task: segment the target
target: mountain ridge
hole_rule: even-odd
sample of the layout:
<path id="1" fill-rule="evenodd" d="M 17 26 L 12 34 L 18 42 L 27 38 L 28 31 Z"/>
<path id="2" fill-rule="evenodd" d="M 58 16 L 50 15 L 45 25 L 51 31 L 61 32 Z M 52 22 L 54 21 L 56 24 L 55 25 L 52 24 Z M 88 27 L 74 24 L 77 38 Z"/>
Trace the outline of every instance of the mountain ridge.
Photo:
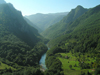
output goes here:
<path id="1" fill-rule="evenodd" d="M 9 4 L 1 4 L 0 6 L 0 10 L 1 8 L 0 12 L 2 12 L 0 15 L 2 17 L 1 21 L 3 19 L 7 21 L 4 22 L 2 21 L 4 24 L 3 25 L 7 27 L 10 32 L 14 32 L 12 33 L 14 34 L 22 40 L 26 42 L 28 42 L 26 43 L 32 46 L 32 43 L 34 46 L 35 42 L 36 42 L 40 39 L 38 38 L 39 39 L 33 40 L 32 41 L 33 37 L 32 39 L 33 36 L 35 38 L 33 39 L 37 38 L 37 36 L 40 36 L 38 33 L 37 29 L 33 28 L 32 26 L 28 25 L 26 21 L 24 20 L 22 15 L 21 12 L 15 9 L 12 4 L 8 3 Z M 23 35 L 23 36 L 20 35 L 24 34 Z M 31 39 L 26 39 L 29 38 Z M 11 22 L 12 21 L 14 22 Z M 32 34 L 34 35 L 31 35 Z"/>
<path id="2" fill-rule="evenodd" d="M 72 22 L 73 22 L 68 24 L 68 27 L 67 30 L 64 32 L 64 35 L 60 36 L 54 39 L 55 39 L 50 41 L 48 44 L 50 45 L 50 43 L 56 41 L 57 42 L 58 39 L 60 38 L 62 38 L 61 40 L 58 41 L 59 42 L 60 41 L 61 42 L 61 40 L 66 39 L 68 35 L 67 34 L 70 34 L 70 37 L 71 37 L 71 35 L 74 35 L 79 32 L 80 34 L 78 34 L 78 35 L 82 35 L 82 33 L 87 33 L 88 32 L 88 33 L 90 32 L 94 34 L 93 32 L 94 32 L 93 30 L 92 31 L 90 30 L 90 31 L 86 31 L 86 30 L 89 30 L 91 27 L 92 29 L 97 29 L 98 32 L 99 25 L 98 22 L 99 22 L 99 12 L 100 12 L 99 8 L 100 8 L 100 5 L 97 6 L 88 10 L 87 12 L 82 15 L 83 15 L 76 19 L 75 21 Z M 96 22 L 97 21 L 97 24 L 94 23 L 95 25 L 93 25 L 93 22 Z M 98 24 L 98 28 L 95 27 L 95 25 L 97 25 Z M 87 28 L 86 28 L 86 25 L 87 25 Z M 97 32 L 95 31 L 97 33 Z M 94 18 L 95 18 L 95 19 Z M 85 27 L 84 27 L 85 26 Z M 93 26 L 93 27 L 92 26 Z M 76 36 L 77 36 L 77 35 Z M 63 38 L 62 37 L 63 37 Z M 53 44 L 53 43 L 52 44 Z M 56 44 L 57 44 L 57 43 Z"/>
<path id="3" fill-rule="evenodd" d="M 52 39 L 57 37 L 61 35 L 63 35 L 67 28 L 67 25 L 79 17 L 87 11 L 89 10 L 87 9 L 86 9 L 81 6 L 77 6 L 76 8 L 71 10 L 68 14 L 67 16 L 66 16 L 59 22 L 46 29 L 46 30 L 41 33 L 41 35 L 49 39 Z"/>

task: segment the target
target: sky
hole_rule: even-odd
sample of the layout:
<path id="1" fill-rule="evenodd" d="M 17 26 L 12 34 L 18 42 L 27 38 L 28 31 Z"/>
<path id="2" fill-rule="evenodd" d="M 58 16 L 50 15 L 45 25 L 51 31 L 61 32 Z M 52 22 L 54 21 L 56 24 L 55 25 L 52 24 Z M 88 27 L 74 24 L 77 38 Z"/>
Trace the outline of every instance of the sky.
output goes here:
<path id="1" fill-rule="evenodd" d="M 36 14 L 37 13 L 41 13 L 45 14 L 52 13 L 67 12 L 70 12 L 71 10 L 72 9 L 73 9 L 79 5 L 83 6 L 85 8 L 91 8 L 96 6 L 100 4 L 100 0 L 4 0 L 8 3 L 12 3 L 13 5 L 16 9 L 21 11 L 23 16 L 28 15 Z"/>

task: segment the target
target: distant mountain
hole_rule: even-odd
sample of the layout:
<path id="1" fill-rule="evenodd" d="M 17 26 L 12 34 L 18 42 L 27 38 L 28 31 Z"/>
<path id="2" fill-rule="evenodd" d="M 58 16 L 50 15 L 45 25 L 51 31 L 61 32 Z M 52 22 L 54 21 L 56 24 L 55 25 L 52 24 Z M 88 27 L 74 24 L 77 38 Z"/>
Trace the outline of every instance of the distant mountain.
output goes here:
<path id="1" fill-rule="evenodd" d="M 68 15 L 64 17 L 61 21 L 51 26 L 41 33 L 43 36 L 49 39 L 53 39 L 60 36 L 61 35 L 65 34 L 64 33 L 68 28 L 68 24 L 70 23 L 85 13 L 88 9 L 86 9 L 81 6 L 77 6 L 76 8 L 71 10 L 68 14 Z M 69 32 L 70 32 L 70 31 L 69 30 Z"/>
<path id="2" fill-rule="evenodd" d="M 63 12 L 65 13 L 55 13 L 51 14 L 53 13 L 48 14 L 44 14 L 38 13 L 34 15 L 26 16 L 25 17 L 29 19 L 32 23 L 36 25 L 43 30 L 44 30 L 54 24 L 58 22 L 65 16 L 69 13 L 67 12 Z"/>
<path id="3" fill-rule="evenodd" d="M 25 21 L 30 25 L 37 29 L 39 33 L 43 31 L 29 20 L 28 19 L 24 17 Z"/>
<path id="4" fill-rule="evenodd" d="M 0 4 L 5 4 L 6 2 L 4 0 L 0 0 Z"/>

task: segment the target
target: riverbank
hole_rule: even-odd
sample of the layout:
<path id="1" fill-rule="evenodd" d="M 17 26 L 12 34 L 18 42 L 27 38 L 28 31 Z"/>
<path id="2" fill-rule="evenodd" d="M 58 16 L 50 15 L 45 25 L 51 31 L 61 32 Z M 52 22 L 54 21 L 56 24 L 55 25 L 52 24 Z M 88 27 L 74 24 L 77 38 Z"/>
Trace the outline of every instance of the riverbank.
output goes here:
<path id="1" fill-rule="evenodd" d="M 46 53 L 44 53 L 41 58 L 39 62 L 40 66 L 40 70 L 44 72 L 47 68 L 45 62 L 46 57 Z M 48 50 L 50 49 L 49 47 Z M 46 46 L 47 46 L 47 45 L 46 44 Z"/>
<path id="2" fill-rule="evenodd" d="M 46 69 L 42 68 L 42 65 L 40 65 L 40 71 L 45 72 Z"/>

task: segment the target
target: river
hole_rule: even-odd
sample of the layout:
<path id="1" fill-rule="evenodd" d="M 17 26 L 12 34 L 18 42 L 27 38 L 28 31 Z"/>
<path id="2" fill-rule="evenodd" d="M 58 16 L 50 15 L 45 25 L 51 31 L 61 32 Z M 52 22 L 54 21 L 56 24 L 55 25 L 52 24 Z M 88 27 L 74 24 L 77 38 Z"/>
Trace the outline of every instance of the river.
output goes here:
<path id="1" fill-rule="evenodd" d="M 40 66 L 44 69 L 48 69 L 47 68 L 45 64 L 46 54 L 47 53 L 43 54 L 39 62 Z M 49 51 L 49 48 L 48 49 Z"/>

